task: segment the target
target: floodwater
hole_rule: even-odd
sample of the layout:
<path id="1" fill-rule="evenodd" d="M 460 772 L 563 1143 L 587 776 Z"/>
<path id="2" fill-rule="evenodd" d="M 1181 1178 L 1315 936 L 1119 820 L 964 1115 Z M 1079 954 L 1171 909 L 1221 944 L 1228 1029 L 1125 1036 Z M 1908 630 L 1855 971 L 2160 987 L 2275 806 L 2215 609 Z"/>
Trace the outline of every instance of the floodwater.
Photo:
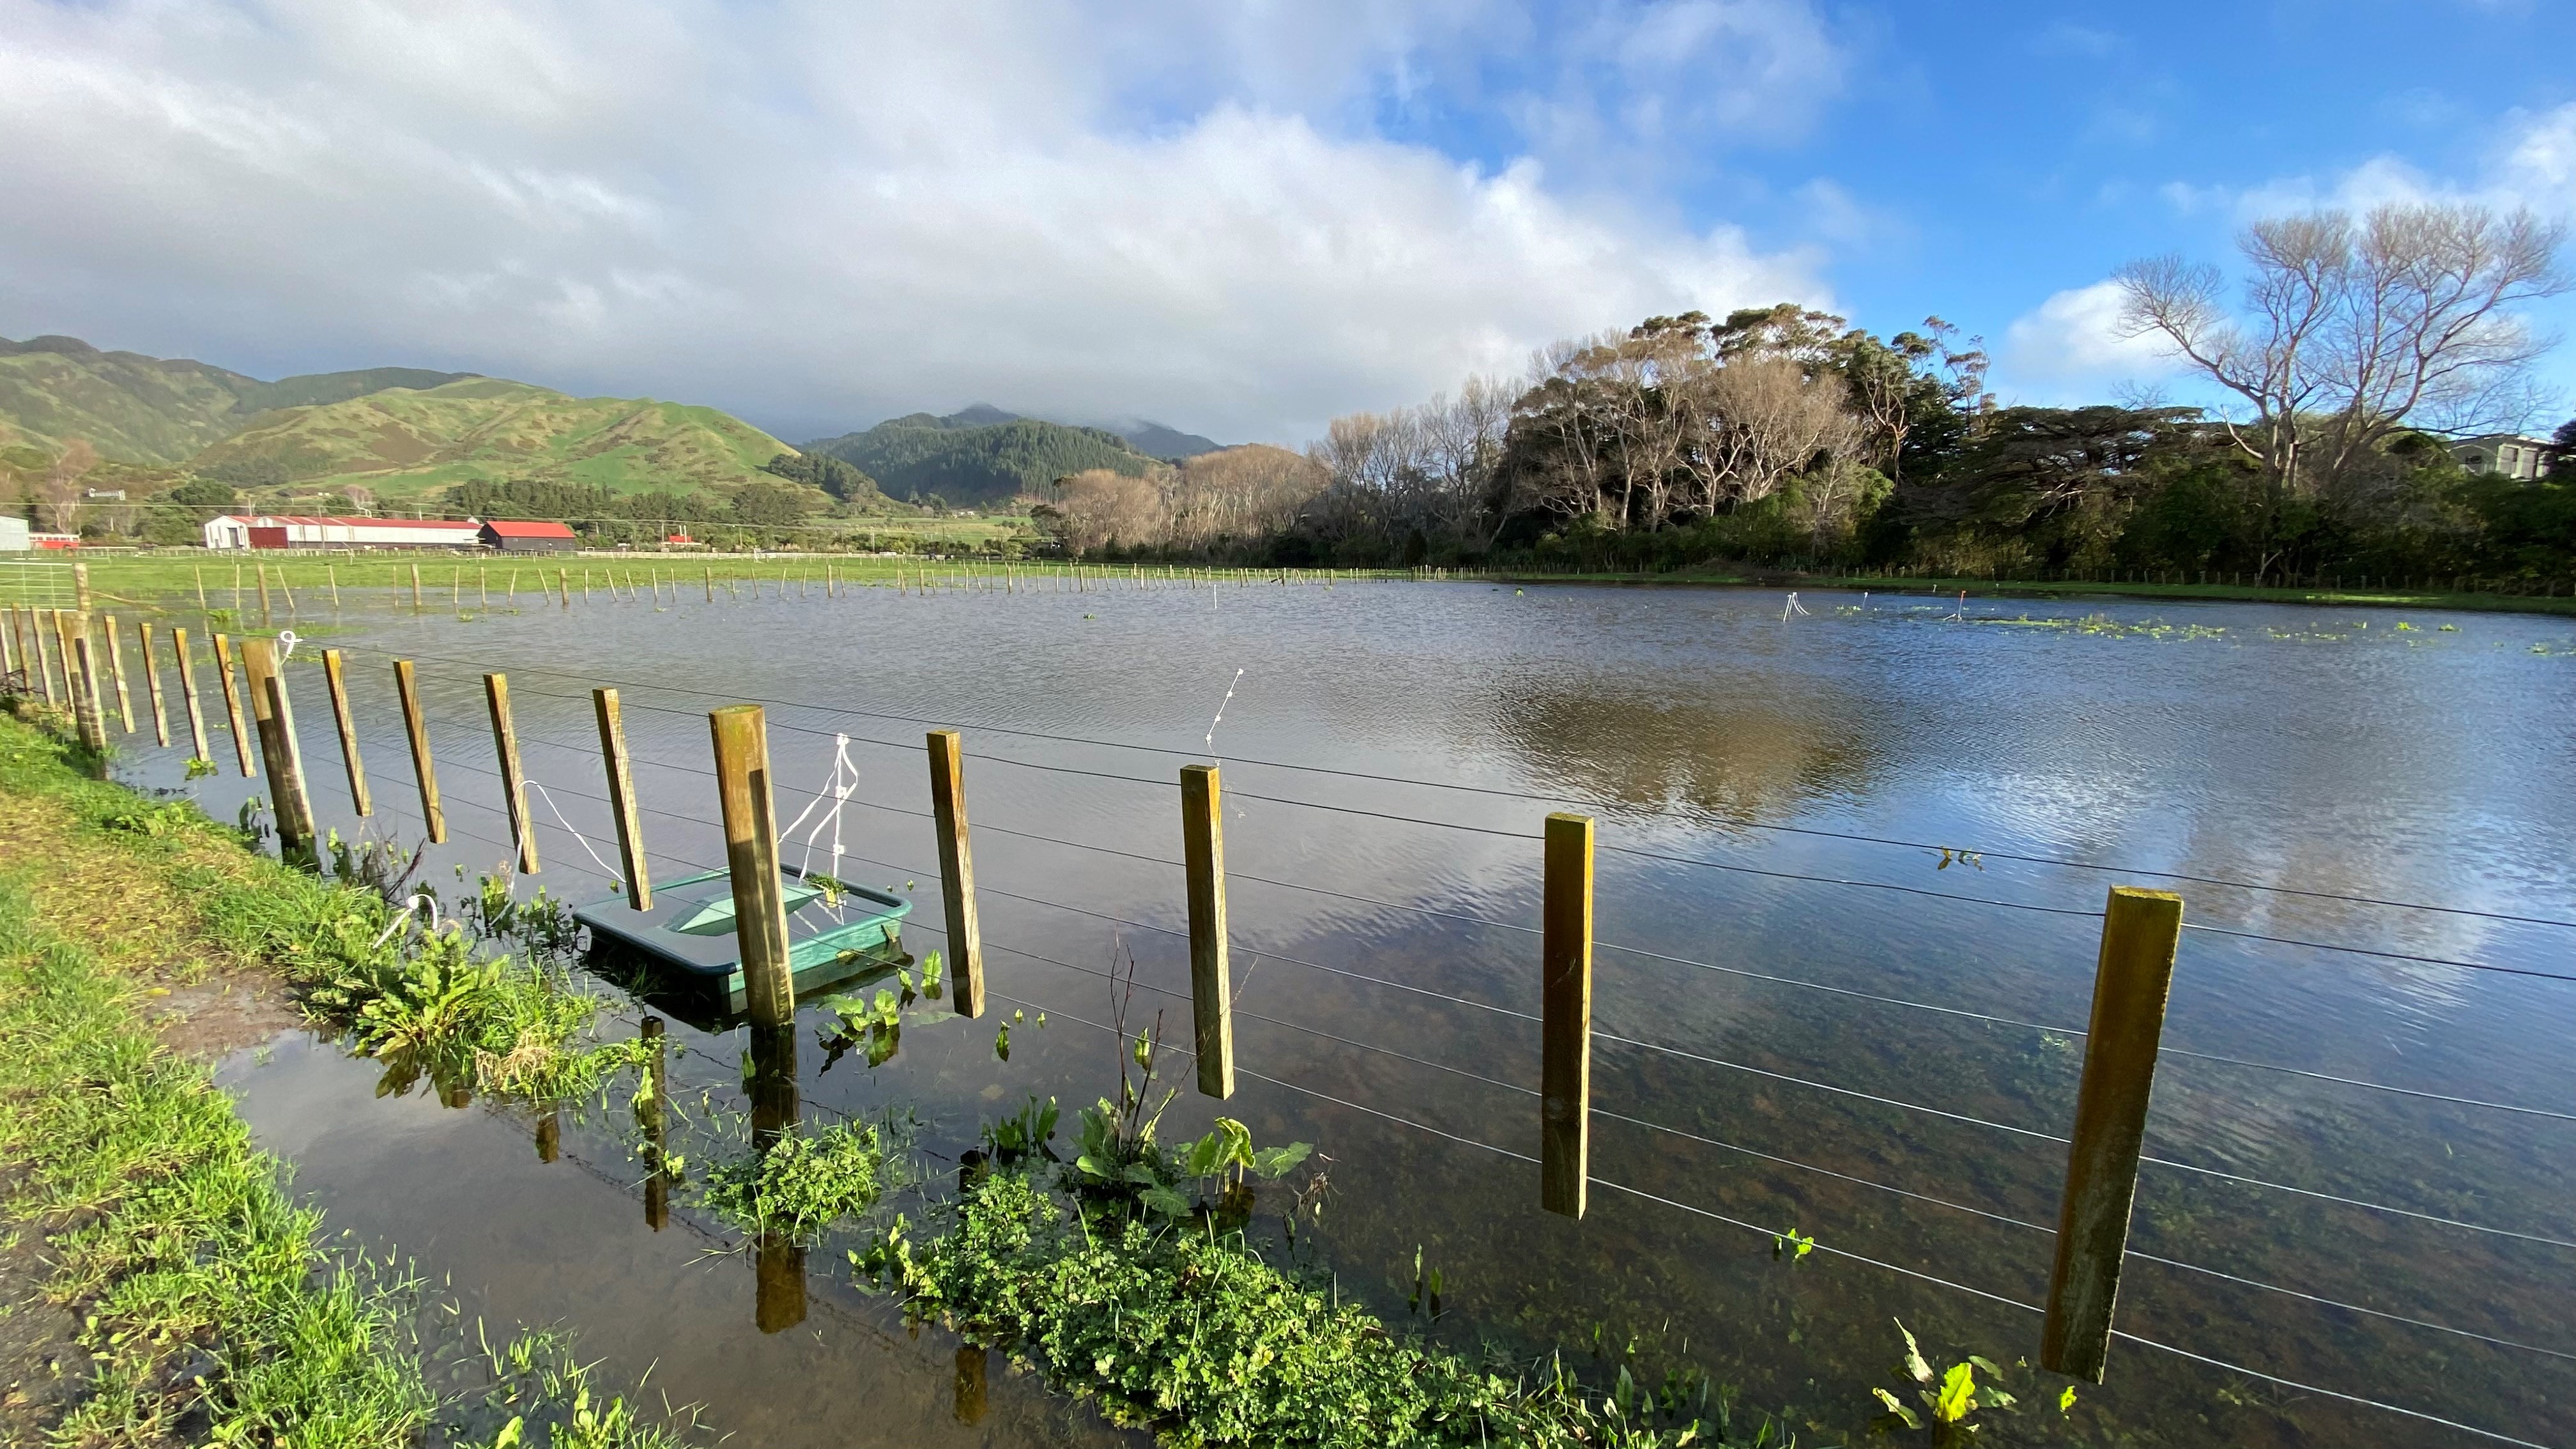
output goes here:
<path id="1" fill-rule="evenodd" d="M 417 659 L 455 840 L 435 868 L 494 869 L 506 852 L 479 672 L 508 671 L 550 895 L 597 899 L 614 859 L 587 689 L 620 686 L 657 875 L 721 860 L 705 710 L 767 700 L 782 817 L 808 809 L 845 748 L 856 790 L 805 815 L 788 858 L 912 896 L 911 949 L 942 945 L 922 729 L 962 728 L 994 1016 L 911 1025 L 883 1065 L 825 1053 L 810 1005 L 798 1041 L 803 1111 L 912 1118 L 927 1193 L 985 1123 L 1048 1095 L 1073 1108 L 1116 1089 L 1112 963 L 1136 963 L 1128 1021 L 1189 1041 L 1177 767 L 1222 762 L 1240 1088 L 1226 1105 L 1183 1090 L 1164 1132 L 1194 1136 L 1221 1110 L 1268 1143 L 1313 1141 L 1324 1206 L 1293 1251 L 1394 1321 L 1523 1356 L 1558 1347 L 1585 1374 L 1704 1372 L 1748 1409 L 1783 1409 L 1806 1444 L 1858 1439 L 1899 1354 L 1898 1319 L 1938 1358 L 2035 1359 L 2055 1221 L 2104 891 L 2120 883 L 2179 890 L 2193 926 L 2393 953 L 2378 957 L 2187 930 L 2156 1084 L 2149 1153 L 2140 1196 L 2128 1266 L 2118 1326 L 2156 1345 L 2538 1443 L 2576 1441 L 2576 1119 L 2576 984 L 2438 962 L 2573 973 L 2569 921 L 2576 850 L 2576 622 L 2546 618 L 2222 604 L 2054 603 L 1807 592 L 1789 618 L 1780 593 L 1408 583 L 779 594 L 779 589 L 415 616 L 354 591 L 331 642 L 347 649 L 381 835 L 421 835 L 387 659 Z M 758 1444 L 1103 1442 L 1117 1434 L 999 1364 L 961 1415 L 955 1342 L 852 1288 L 842 1242 L 766 1270 L 679 1192 L 656 1231 L 618 1102 L 557 1118 L 378 1090 L 378 1068 L 299 1037 L 227 1064 L 224 1080 L 335 1227 L 406 1254 L 481 1314 L 576 1329 L 585 1354 Z M 2473 1435 L 2124 1340 L 2066 1422 L 2051 1378 L 1987 1443 L 2470 1444 Z M 1599 818 L 1592 1189 L 1579 1223 L 1538 1210 L 1537 907 L 1540 821 L 1558 808 Z M 710 1122 L 742 1106 L 743 1034 L 672 1025 L 672 1092 Z M 319 816 L 353 832 L 318 670 L 292 673 Z M 1303 1170 L 1262 1194 L 1262 1230 L 1277 1231 Z M 245 793 L 231 775 L 194 787 L 225 818 Z M 1440 1316 L 1415 1303 L 1416 1262 L 1441 1273 Z M 133 775 L 175 784 L 174 762 L 140 749 Z"/>

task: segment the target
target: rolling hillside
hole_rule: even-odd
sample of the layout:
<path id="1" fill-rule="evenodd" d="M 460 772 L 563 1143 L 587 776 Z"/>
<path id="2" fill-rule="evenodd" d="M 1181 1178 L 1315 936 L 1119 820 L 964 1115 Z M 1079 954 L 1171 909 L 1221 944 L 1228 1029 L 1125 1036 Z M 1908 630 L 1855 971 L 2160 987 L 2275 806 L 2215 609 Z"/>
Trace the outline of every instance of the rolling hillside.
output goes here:
<path id="1" fill-rule="evenodd" d="M 945 417 L 919 413 L 893 419 L 866 430 L 801 445 L 801 451 L 839 457 L 870 475 L 890 498 L 902 499 L 935 494 L 951 505 L 989 506 L 1023 492 L 1039 492 L 1059 477 L 1094 468 L 1141 476 L 1153 462 L 1113 432 L 1018 417 L 981 404 Z"/>
<path id="2" fill-rule="evenodd" d="M 434 387 L 466 375 L 397 368 L 299 376 L 270 383 L 204 363 L 101 350 L 72 337 L 39 337 L 22 343 L 0 338 L 0 447 L 31 447 L 51 454 L 72 438 L 86 439 L 108 460 L 141 465 L 174 466 L 240 429 L 265 409 L 341 400 L 388 387 Z"/>
<path id="3" fill-rule="evenodd" d="M 397 388 L 332 402 L 274 412 L 195 455 L 191 466 L 211 476 L 365 486 L 382 495 L 405 497 L 472 478 L 580 483 L 621 492 L 713 486 L 728 488 L 756 480 L 761 465 L 789 448 L 776 439 L 716 409 L 644 399 L 578 398 L 527 384 L 477 376 L 424 389 Z"/>

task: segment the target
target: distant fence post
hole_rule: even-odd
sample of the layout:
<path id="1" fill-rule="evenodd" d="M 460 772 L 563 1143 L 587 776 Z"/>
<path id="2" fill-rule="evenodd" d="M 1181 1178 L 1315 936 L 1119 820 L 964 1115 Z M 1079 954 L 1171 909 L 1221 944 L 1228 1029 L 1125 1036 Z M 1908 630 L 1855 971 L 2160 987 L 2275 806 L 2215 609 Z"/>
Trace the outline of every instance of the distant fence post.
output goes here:
<path id="1" fill-rule="evenodd" d="M 250 689 L 281 847 L 311 853 L 317 836 L 287 690 L 273 640 L 245 639 L 242 651 L 245 677 Z"/>
<path id="2" fill-rule="evenodd" d="M 72 566 L 75 596 L 75 611 L 85 614 L 89 611 L 91 598 L 88 566 L 86 562 L 76 560 Z"/>
<path id="3" fill-rule="evenodd" d="M 45 635 L 47 627 L 46 610 L 30 609 L 31 630 L 34 643 L 32 670 L 45 700 L 50 704 L 59 703 L 52 663 L 46 645 Z"/>
<path id="4" fill-rule="evenodd" d="M 651 909 L 651 890 L 646 853 L 641 838 L 640 816 L 631 778 L 630 760 L 624 735 L 618 693 L 615 689 L 597 688 L 592 691 L 607 780 L 630 907 L 640 912 Z"/>
<path id="5" fill-rule="evenodd" d="M 1219 771 L 1215 765 L 1188 765 L 1180 770 L 1195 1046 L 1200 1093 L 1220 1099 L 1230 1098 L 1235 1088 L 1231 1020 L 1231 997 Z"/>
<path id="6" fill-rule="evenodd" d="M 1555 813 L 1546 817 L 1543 842 L 1542 987 L 1542 1205 L 1545 1210 L 1580 1219 L 1588 1202 L 1588 1138 L 1592 985 L 1594 820 L 1581 814 Z"/>
<path id="7" fill-rule="evenodd" d="M 184 626 L 172 626 L 171 641 L 180 681 L 183 701 L 191 733 L 192 759 L 207 760 L 211 765 L 211 751 L 194 676 L 187 632 Z"/>
<path id="8" fill-rule="evenodd" d="M 356 731 L 345 688 L 342 652 L 336 648 L 323 651 L 326 682 L 344 758 L 345 770 L 357 816 L 364 818 L 372 814 L 371 799 L 364 773 Z"/>
<path id="9" fill-rule="evenodd" d="M 425 720 L 417 695 L 413 660 L 397 659 L 393 662 L 398 693 L 414 763 L 416 777 L 429 839 L 432 843 L 444 843 L 447 835 Z"/>
<path id="10" fill-rule="evenodd" d="M 109 669 L 114 684 L 122 731 L 127 734 L 135 733 L 136 725 L 129 687 L 124 665 L 116 618 L 113 614 L 104 614 L 102 618 Z"/>
<path id="11" fill-rule="evenodd" d="M 412 600 L 416 614 L 421 613 L 424 608 L 421 577 L 418 564 L 414 562 L 410 566 Z"/>
<path id="12" fill-rule="evenodd" d="M 931 731 L 926 735 L 934 821 L 942 880 L 950 987 L 954 1008 L 962 1017 L 979 1017 L 985 1010 L 984 960 L 981 945 L 964 787 L 962 737 L 957 731 Z"/>
<path id="13" fill-rule="evenodd" d="M 151 708 L 157 744 L 166 749 L 171 742 L 163 693 L 158 669 L 153 659 L 153 626 L 151 622 L 138 620 L 137 625 L 139 658 L 145 677 L 148 700 Z"/>
<path id="14" fill-rule="evenodd" d="M 526 807 L 523 771 L 510 710 L 506 675 L 499 673 L 486 673 L 484 679 L 507 813 L 518 852 L 518 871 L 523 874 L 537 874 L 541 869 L 531 820 Z"/>
<path id="15" fill-rule="evenodd" d="M 746 1010 L 755 1027 L 778 1028 L 792 1024 L 795 1010 L 783 892 L 779 876 L 777 831 L 763 708 L 748 704 L 723 707 L 710 713 L 729 877 L 733 894 Z"/>
<path id="16" fill-rule="evenodd" d="M 96 667 L 90 639 L 85 628 L 72 637 L 71 652 L 76 662 L 76 674 L 72 689 L 76 729 L 80 743 L 91 752 L 92 767 L 100 778 L 106 777 L 105 751 L 107 742 L 95 681 Z"/>
<path id="17" fill-rule="evenodd" d="M 249 732 L 245 721 L 239 689 L 235 680 L 232 650 L 226 634 L 219 632 L 212 634 L 213 645 L 219 668 L 219 675 L 240 773 L 246 778 L 253 774 L 250 756 Z"/>
<path id="18" fill-rule="evenodd" d="M 2169 892 L 2113 887 L 2109 893 L 2100 941 L 2096 981 L 2043 1334 L 2042 1367 L 2099 1384 L 2103 1380 L 2118 1286 L 2130 1225 L 2158 1050 L 2182 921 L 2183 899 Z"/>

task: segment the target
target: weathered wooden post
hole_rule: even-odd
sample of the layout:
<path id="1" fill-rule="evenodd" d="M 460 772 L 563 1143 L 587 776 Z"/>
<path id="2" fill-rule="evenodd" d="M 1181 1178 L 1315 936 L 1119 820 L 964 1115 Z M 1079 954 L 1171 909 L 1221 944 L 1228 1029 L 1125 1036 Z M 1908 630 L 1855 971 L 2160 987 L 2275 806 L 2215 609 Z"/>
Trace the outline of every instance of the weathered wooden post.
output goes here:
<path id="1" fill-rule="evenodd" d="M 412 599 L 416 614 L 423 612 L 424 608 L 421 574 L 417 562 L 410 565 Z"/>
<path id="2" fill-rule="evenodd" d="M 710 713 L 729 876 L 735 905 L 745 1009 L 755 1028 L 780 1028 L 793 1024 L 794 1001 L 784 900 L 779 878 L 777 836 L 764 713 L 759 705 L 726 706 Z"/>
<path id="3" fill-rule="evenodd" d="M 77 664 L 72 690 L 76 730 L 81 744 L 90 752 L 90 766 L 99 778 L 106 778 L 107 766 L 104 754 L 107 742 L 96 683 L 96 667 L 90 639 L 85 628 L 73 635 L 70 651 Z"/>
<path id="4" fill-rule="evenodd" d="M 72 644 L 76 618 L 85 632 L 87 616 L 57 609 L 53 614 L 55 641 L 61 665 L 64 696 L 71 701 L 76 715 L 79 703 L 79 693 L 83 686 Z"/>
<path id="5" fill-rule="evenodd" d="M 2097 974 L 2044 1327 L 2040 1364 L 2050 1371 L 2102 1383 L 2135 1194 L 2156 1062 L 2183 914 L 2183 898 L 2173 893 L 2114 886 L 2108 894 L 2097 963 Z"/>
<path id="6" fill-rule="evenodd" d="M 651 908 L 651 890 L 647 857 L 641 836 L 640 813 L 632 784 L 630 759 L 624 735 L 618 693 L 615 689 L 595 688 L 593 697 L 612 809 L 618 833 L 622 867 L 631 909 L 645 911 Z"/>
<path id="7" fill-rule="evenodd" d="M 116 616 L 106 613 L 102 618 L 110 673 L 114 686 L 119 716 L 124 734 L 132 734 L 136 728 L 129 686 L 123 663 L 121 644 L 118 634 Z"/>
<path id="8" fill-rule="evenodd" d="M 705 569 L 705 602 L 711 604 L 713 600 L 712 577 L 712 567 L 708 565 Z"/>
<path id="9" fill-rule="evenodd" d="M 985 1011 L 984 967 L 964 789 L 962 736 L 957 731 L 930 731 L 927 742 L 934 821 L 941 873 L 952 999 L 956 1012 L 972 1019 Z"/>
<path id="10" fill-rule="evenodd" d="M 326 649 L 323 653 L 326 682 L 343 753 L 347 779 L 357 815 L 362 818 L 372 815 L 371 800 L 362 765 L 359 745 L 345 686 L 342 652 L 336 649 Z"/>
<path id="11" fill-rule="evenodd" d="M 269 625 L 272 620 L 271 597 L 266 576 L 264 562 L 255 564 L 256 577 L 262 622 L 264 627 Z"/>
<path id="12" fill-rule="evenodd" d="M 75 560 L 72 567 L 75 593 L 75 611 L 85 616 L 91 609 L 91 594 L 87 562 Z"/>
<path id="13" fill-rule="evenodd" d="M 461 565 L 451 569 L 451 611 L 461 611 Z"/>
<path id="14" fill-rule="evenodd" d="M 9 629 L 0 632 L 0 670 L 13 673 L 20 669 L 20 657 L 24 651 L 24 633 L 20 623 L 20 610 L 17 604 L 8 604 Z"/>
<path id="15" fill-rule="evenodd" d="M 222 691 L 240 772 L 245 779 L 253 774 L 250 756 L 249 732 L 245 720 L 241 698 L 234 676 L 233 654 L 227 636 L 219 631 L 211 636 L 218 665 Z"/>
<path id="16" fill-rule="evenodd" d="M 523 772 L 510 711 L 506 676 L 498 672 L 483 675 L 496 747 L 507 814 L 518 851 L 518 870 L 524 874 L 540 873 L 537 846 L 526 805 Z"/>
<path id="17" fill-rule="evenodd" d="M 1545 818 L 1542 938 L 1542 1207 L 1579 1220 L 1588 1202 L 1588 1133 L 1592 984 L 1594 820 L 1588 816 L 1557 812 Z"/>
<path id="18" fill-rule="evenodd" d="M 317 836 L 286 684 L 281 674 L 274 641 L 260 637 L 242 640 L 242 660 L 263 754 L 282 851 L 313 852 Z"/>
<path id="19" fill-rule="evenodd" d="M 50 704 L 59 703 L 59 696 L 56 689 L 53 664 L 46 646 L 47 614 L 51 611 L 30 609 L 31 629 L 34 640 L 34 673 L 44 698 Z"/>
<path id="20" fill-rule="evenodd" d="M 210 606 L 206 597 L 202 566 L 196 566 L 194 570 L 195 587 L 200 606 L 201 612 L 210 612 Z"/>
<path id="21" fill-rule="evenodd" d="M 1180 771 L 1195 1044 L 1199 1091 L 1222 1100 L 1233 1095 L 1234 1079 L 1230 981 L 1219 772 L 1215 765 L 1188 765 Z"/>
<path id="22" fill-rule="evenodd" d="M 417 694 L 413 660 L 397 659 L 393 662 L 398 693 L 415 768 L 416 777 L 429 839 L 433 843 L 444 843 L 447 835 L 425 720 Z"/>
<path id="23" fill-rule="evenodd" d="M 153 659 L 153 624 L 139 619 L 136 623 L 140 664 L 145 676 L 147 695 L 151 710 L 157 744 L 166 749 L 171 742 L 160 677 Z"/>
<path id="24" fill-rule="evenodd" d="M 558 579 L 561 607 L 568 611 L 571 601 L 567 569 L 558 568 Z"/>
<path id="25" fill-rule="evenodd" d="M 326 563 L 326 576 L 329 586 L 333 609 L 336 613 L 342 606 L 336 578 L 336 563 Z"/>
<path id="26" fill-rule="evenodd" d="M 183 701 L 191 733 L 192 760 L 205 760 L 211 765 L 211 751 L 194 676 L 186 629 L 182 626 L 173 626 L 171 640 L 181 685 Z"/>

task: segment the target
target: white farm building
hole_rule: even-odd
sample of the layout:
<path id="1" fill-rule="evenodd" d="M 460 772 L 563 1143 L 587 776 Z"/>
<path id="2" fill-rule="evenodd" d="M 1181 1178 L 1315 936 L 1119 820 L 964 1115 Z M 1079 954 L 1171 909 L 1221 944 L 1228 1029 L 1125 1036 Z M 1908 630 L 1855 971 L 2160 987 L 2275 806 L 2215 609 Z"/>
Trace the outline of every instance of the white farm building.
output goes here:
<path id="1" fill-rule="evenodd" d="M 216 550 L 316 548 L 327 549 L 443 548 L 480 549 L 480 521 L 416 520 L 385 518 L 272 515 L 224 515 L 208 521 L 203 528 L 204 546 Z"/>

